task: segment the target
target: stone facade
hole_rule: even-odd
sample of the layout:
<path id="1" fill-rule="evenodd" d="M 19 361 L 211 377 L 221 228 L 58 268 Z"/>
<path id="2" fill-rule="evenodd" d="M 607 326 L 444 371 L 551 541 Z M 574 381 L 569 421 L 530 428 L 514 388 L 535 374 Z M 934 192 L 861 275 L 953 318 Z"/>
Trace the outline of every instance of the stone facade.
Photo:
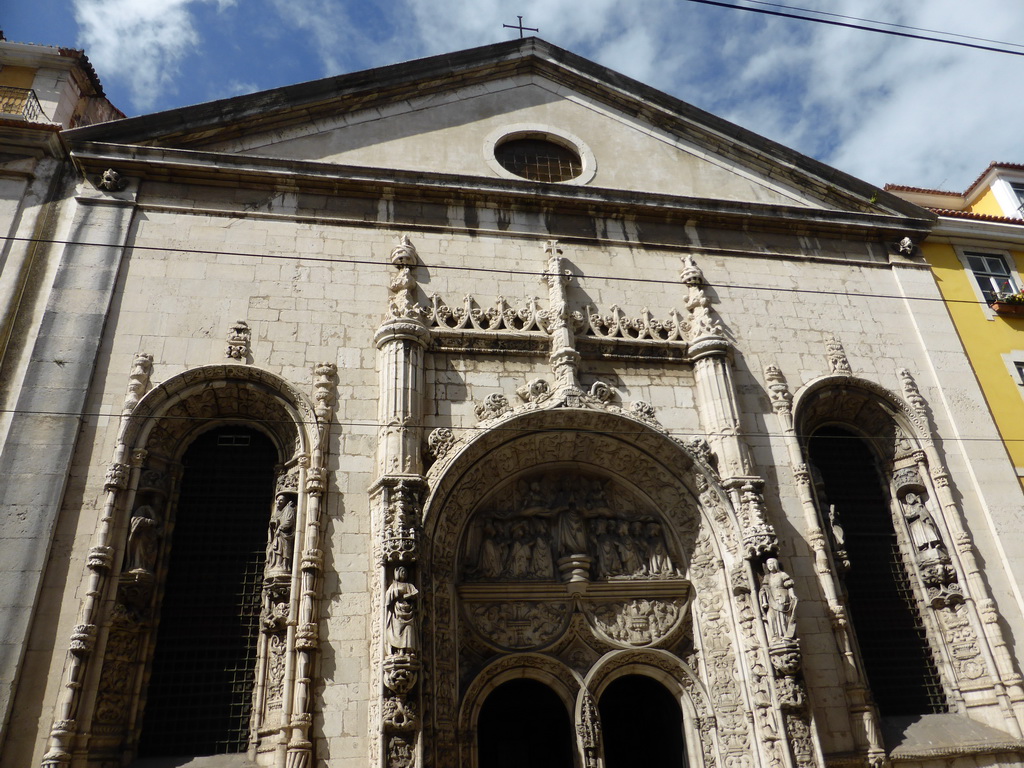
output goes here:
<path id="1" fill-rule="evenodd" d="M 1024 621 L 1013 587 L 1024 568 L 997 539 L 1020 516 L 1021 494 L 928 269 L 897 247 L 902 238 L 922 239 L 933 222 L 926 211 L 538 40 L 528 39 L 316 83 L 65 133 L 75 170 L 55 205 L 60 236 L 46 290 L 36 299 L 40 328 L 0 455 L 7 550 L 45 564 L 21 580 L 32 621 L 18 667 L 0 766 L 111 766 L 131 763 L 148 724 L 144 722 L 165 589 L 190 444 L 214 428 L 249 425 L 272 442 L 278 459 L 260 526 L 266 526 L 246 761 L 266 766 L 476 766 L 481 712 L 507 681 L 526 677 L 545 684 L 566 705 L 577 766 L 605 766 L 601 697 L 614 682 L 636 674 L 659 681 L 680 709 L 688 766 L 1022 765 L 1024 696 L 1018 664 Z M 856 636 L 872 619 L 846 610 L 842 533 L 815 487 L 807 437 L 837 423 L 867 438 L 947 710 L 901 724 L 878 713 Z M 528 137 L 570 148 L 581 164 L 564 183 L 521 179 L 495 159 L 504 139 Z"/>

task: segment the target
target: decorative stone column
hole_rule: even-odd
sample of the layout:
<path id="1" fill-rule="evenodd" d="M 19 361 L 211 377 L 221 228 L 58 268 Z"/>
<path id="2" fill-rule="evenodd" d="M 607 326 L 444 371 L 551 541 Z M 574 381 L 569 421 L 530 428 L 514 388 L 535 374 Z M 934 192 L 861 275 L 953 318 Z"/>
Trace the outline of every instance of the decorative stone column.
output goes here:
<path id="1" fill-rule="evenodd" d="M 424 353 L 429 337 L 423 309 L 415 302 L 417 251 L 405 235 L 390 256 L 397 273 L 391 282 L 388 312 L 375 337 L 380 362 L 377 469 L 379 478 L 371 490 L 372 525 L 378 562 L 374 580 L 374 679 L 380 680 L 380 690 L 371 707 L 371 722 L 376 721 L 371 765 L 404 768 L 422 765 L 420 672 L 422 664 L 420 649 L 421 604 L 419 582 L 420 549 L 419 540 L 423 497 L 426 491 L 420 449 L 420 434 L 423 415 Z"/>
<path id="2" fill-rule="evenodd" d="M 740 418 L 729 355 L 731 345 L 716 318 L 709 299 L 704 290 L 705 280 L 702 272 L 690 254 L 682 257 L 683 266 L 679 279 L 688 287 L 687 308 L 690 314 L 689 355 L 693 362 L 696 391 L 696 404 L 707 439 L 718 460 L 718 471 L 726 487 L 730 486 L 729 479 L 749 476 L 751 464 L 747 448 L 740 435 Z"/>

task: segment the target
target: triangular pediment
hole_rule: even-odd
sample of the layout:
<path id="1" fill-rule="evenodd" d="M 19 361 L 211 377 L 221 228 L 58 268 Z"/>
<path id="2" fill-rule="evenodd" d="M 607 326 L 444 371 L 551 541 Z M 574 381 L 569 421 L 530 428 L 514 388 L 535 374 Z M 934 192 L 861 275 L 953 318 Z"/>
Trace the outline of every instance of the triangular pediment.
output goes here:
<path id="1" fill-rule="evenodd" d="M 583 172 L 560 185 L 761 206 L 921 217 L 920 209 L 861 181 L 621 75 L 536 39 L 526 39 L 461 52 L 66 132 L 71 148 L 78 142 L 128 144 L 245 158 L 441 175 L 481 180 L 522 181 L 495 160 L 494 149 L 510 136 L 550 139 L 579 153 Z"/>

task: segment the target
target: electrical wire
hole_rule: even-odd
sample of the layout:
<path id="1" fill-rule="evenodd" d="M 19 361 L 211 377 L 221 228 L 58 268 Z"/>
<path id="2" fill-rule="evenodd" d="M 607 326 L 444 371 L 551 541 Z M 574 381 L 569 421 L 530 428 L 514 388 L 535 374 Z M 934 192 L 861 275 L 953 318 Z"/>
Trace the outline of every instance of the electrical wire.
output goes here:
<path id="1" fill-rule="evenodd" d="M 907 25 L 884 21 L 875 20 L 823 11 L 797 7 L 761 0 L 746 0 L 747 3 L 810 13 L 837 18 L 874 24 L 879 24 L 904 29 L 977 41 L 1020 48 L 1024 48 L 1024 44 L 1020 44 L 986 38 Z"/>
<path id="2" fill-rule="evenodd" d="M 951 40 L 889 29 L 885 29 L 847 22 L 803 16 L 802 15 L 745 6 L 736 5 L 718 0 L 688 0 L 688 2 L 736 10 L 741 10 L 760 14 L 811 22 L 911 39 L 934 42 L 980 50 L 1019 56 L 1024 56 L 1024 50 L 1018 51 L 966 42 L 959 40 Z M 818 11 L 809 11 L 814 13 Z"/>
<path id="3" fill-rule="evenodd" d="M 558 433 L 577 430 L 566 428 L 522 428 L 498 425 L 471 424 L 467 425 L 448 425 L 449 429 L 468 432 L 506 432 L 519 434 Z M 81 413 L 41 410 L 0 409 L 0 413 L 78 418 L 127 418 L 121 413 L 85 412 Z M 129 414 L 128 418 L 134 419 L 209 422 L 223 422 L 226 418 L 221 415 L 211 417 L 183 415 Z M 951 438 L 943 437 L 941 442 L 978 442 L 983 443 L 1024 442 L 1024 438 L 978 437 L 961 437 Z M 368 420 L 331 420 L 330 425 L 379 429 L 394 425 Z M 787 434 L 766 431 L 748 433 L 742 432 L 730 433 L 738 437 L 754 439 L 786 439 Z M 662 428 L 670 437 L 683 438 L 707 438 L 707 432 L 675 430 Z M 301 424 L 307 426 L 317 426 L 317 423 L 301 420 L 260 418 L 259 422 L 269 424 Z M 636 436 L 636 428 L 625 430 L 586 430 L 595 434 Z M 860 435 L 836 436 L 842 438 L 888 441 L 893 439 L 893 435 L 870 436 Z M 437 425 L 421 424 L 406 424 L 405 427 L 412 429 L 429 429 Z"/>
<path id="4" fill-rule="evenodd" d="M 332 264 L 365 265 L 387 268 L 392 266 L 379 260 L 273 254 L 132 244 L 123 246 L 123 250 L 156 251 L 203 255 L 237 257 Z M 738 283 L 717 283 L 705 282 L 707 286 L 715 288 L 833 296 L 937 302 L 951 304 L 988 305 L 986 301 L 928 296 L 915 296 L 881 293 L 852 293 L 848 291 L 834 291 L 818 289 L 766 286 Z M 455 271 L 543 278 L 547 272 L 492 267 L 428 264 L 429 269 L 435 271 Z M 678 280 L 623 276 L 619 275 L 586 274 L 572 276 L 578 279 L 600 280 L 610 283 L 638 283 L 643 284 L 681 286 Z M 0 236 L 0 240 L 5 240 L 73 246 L 110 248 L 111 244 L 54 239 Z M 715 249 L 695 246 L 681 249 L 707 252 Z M 759 254 L 745 253 L 749 257 L 755 257 Z"/>

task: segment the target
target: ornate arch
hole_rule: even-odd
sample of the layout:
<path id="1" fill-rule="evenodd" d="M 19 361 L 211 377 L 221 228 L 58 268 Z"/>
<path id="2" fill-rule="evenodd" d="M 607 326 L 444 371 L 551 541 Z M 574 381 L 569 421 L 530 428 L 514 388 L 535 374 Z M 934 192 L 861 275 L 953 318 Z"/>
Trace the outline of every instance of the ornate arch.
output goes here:
<path id="1" fill-rule="evenodd" d="M 588 673 L 584 681 L 584 690 L 598 702 L 604 690 L 616 678 L 631 674 L 638 674 L 653 678 L 666 687 L 679 704 L 684 714 L 684 729 L 690 765 L 716 765 L 719 748 L 715 735 L 715 718 L 708 690 L 695 670 L 682 659 L 661 649 L 611 651 L 602 657 Z M 581 697 L 578 706 L 582 712 L 586 707 Z"/>
<path id="2" fill-rule="evenodd" d="M 805 447 L 811 429 L 822 424 L 844 424 L 873 437 L 895 437 L 892 430 L 897 427 L 910 437 L 925 443 L 930 442 L 931 435 L 927 415 L 921 408 L 914 408 L 905 400 L 890 390 L 872 381 L 847 375 L 829 375 L 813 379 L 795 392 L 793 403 L 794 424 Z"/>
<path id="3" fill-rule="evenodd" d="M 318 396 L 318 407 L 286 380 L 260 368 L 238 365 L 211 365 L 185 371 L 165 381 L 138 399 L 145 380 L 133 373 L 118 442 L 106 480 L 107 499 L 88 558 L 85 594 L 69 657 L 66 691 L 59 705 L 44 766 L 66 765 L 70 759 L 70 744 L 78 732 L 89 732 L 89 766 L 131 751 L 141 729 L 139 714 L 159 609 L 160 582 L 166 572 L 167 542 L 155 545 L 150 562 L 125 572 L 123 563 L 136 518 L 145 517 L 146 528 L 170 528 L 178 497 L 183 453 L 198 436 L 218 426 L 236 424 L 260 431 L 272 441 L 279 458 L 276 481 L 277 509 L 271 517 L 270 543 L 278 554 L 264 575 L 253 711 L 258 750 L 276 763 L 294 752 L 297 766 L 312 758 L 309 740 L 312 656 L 317 646 L 316 612 L 322 561 L 319 518 L 325 482 L 323 449 L 331 417 L 330 398 Z M 323 366 L 319 387 L 333 374 L 333 366 Z"/>
<path id="4" fill-rule="evenodd" d="M 1012 734 L 1020 733 L 1023 692 L 1017 682 L 1019 677 L 1010 659 L 997 651 L 1005 643 L 958 504 L 950 488 L 951 480 L 933 440 L 927 404 L 909 371 L 900 370 L 905 398 L 874 382 L 848 375 L 829 375 L 812 380 L 796 393 L 793 403 L 793 421 L 804 458 L 809 461 L 808 442 L 815 429 L 832 424 L 862 436 L 876 458 L 890 502 L 894 530 L 922 609 L 922 616 L 952 710 L 967 714 L 974 708 L 994 710 L 978 717 L 1001 719 Z M 820 498 L 812 502 L 823 530 L 816 548 L 820 575 L 833 581 L 835 591 L 842 592 L 840 576 L 847 563 L 833 521 L 824 512 Z M 845 607 L 838 605 L 832 607 L 838 626 L 846 627 Z M 988 704 L 964 692 L 989 689 Z M 808 491 L 815 485 L 811 472 L 807 472 Z M 858 681 L 850 690 L 864 684 Z"/>
<path id="5" fill-rule="evenodd" d="M 708 642 L 721 644 L 722 665 L 736 665 L 734 642 L 723 637 L 736 632 L 731 606 L 715 605 L 710 618 L 699 609 L 691 625 L 688 575 L 692 562 L 701 561 L 701 582 L 726 589 L 725 568 L 742 564 L 742 532 L 738 516 L 714 471 L 694 451 L 647 424 L 622 414 L 593 410 L 564 408 L 513 413 L 457 444 L 429 470 L 423 521 L 424 660 L 431 670 L 424 724 L 433 734 L 424 743 L 435 745 L 434 764 L 455 765 L 455 727 L 466 728 L 466 712 L 492 669 L 515 669 L 518 660 L 540 659 L 572 668 L 577 678 L 606 653 L 632 647 L 663 648 L 668 657 L 693 648 L 695 626 L 709 633 Z M 673 602 L 685 622 L 685 629 L 617 636 L 599 631 L 599 612 L 606 604 L 623 622 L 647 627 L 649 605 L 626 597 L 628 581 L 597 583 L 563 569 L 562 580 L 543 587 L 566 615 L 553 620 L 552 636 L 530 647 L 504 648 L 473 643 L 469 609 L 480 601 L 530 602 L 508 587 L 463 583 L 460 559 L 468 529 L 482 502 L 505 484 L 554 468 L 556 477 L 575 473 L 603 479 L 634 494 L 659 514 L 678 560 L 679 578 L 645 581 L 649 604 Z M 512 610 L 501 621 L 517 619 Z M 715 626 L 721 619 L 731 627 Z M 735 670 L 729 677 L 736 684 Z"/>

